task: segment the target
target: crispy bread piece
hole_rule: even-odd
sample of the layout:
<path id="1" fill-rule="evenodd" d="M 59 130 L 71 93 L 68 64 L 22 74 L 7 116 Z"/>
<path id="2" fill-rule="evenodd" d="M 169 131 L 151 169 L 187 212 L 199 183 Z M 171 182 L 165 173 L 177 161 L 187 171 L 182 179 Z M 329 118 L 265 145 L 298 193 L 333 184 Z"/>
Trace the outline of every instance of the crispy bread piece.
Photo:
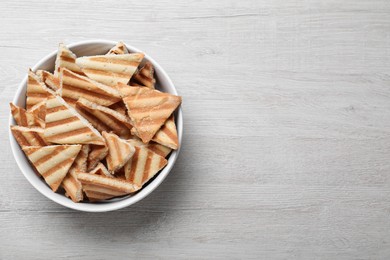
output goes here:
<path id="1" fill-rule="evenodd" d="M 91 145 L 90 148 L 90 152 L 88 156 L 88 164 L 87 171 L 91 171 L 97 164 L 107 156 L 108 152 L 108 148 L 105 143 L 105 145 Z"/>
<path id="2" fill-rule="evenodd" d="M 54 143 L 65 144 L 88 144 L 105 145 L 104 139 L 96 129 L 85 119 L 71 107 L 60 97 L 56 96 L 46 101 L 46 113 L 45 122 L 46 124 L 44 134 L 46 140 Z"/>
<path id="3" fill-rule="evenodd" d="M 84 198 L 83 193 L 82 186 L 81 182 L 77 179 L 77 173 L 74 171 L 70 171 L 63 180 L 61 186 L 65 189 L 66 193 L 65 194 L 66 196 L 71 198 L 73 202 L 79 202 L 83 200 Z"/>
<path id="4" fill-rule="evenodd" d="M 172 114 L 152 139 L 154 141 L 158 143 L 168 147 L 172 149 L 177 150 L 179 145 L 178 143 L 178 139 L 176 126 L 174 118 L 174 115 Z"/>
<path id="5" fill-rule="evenodd" d="M 132 94 L 132 87 L 134 86 L 130 86 L 126 84 L 120 83 L 118 83 L 115 87 L 118 91 L 119 92 L 121 97 L 123 98 L 128 96 Z"/>
<path id="6" fill-rule="evenodd" d="M 60 68 L 60 81 L 61 85 L 59 93 L 69 104 L 74 105 L 77 100 L 82 97 L 88 100 L 96 103 L 100 105 L 108 106 L 120 101 L 121 96 L 117 89 L 112 87 L 107 86 L 83 76 L 77 74 L 70 71 L 66 69 Z"/>
<path id="7" fill-rule="evenodd" d="M 108 108 L 89 101 L 81 97 L 76 104 L 76 110 L 82 115 L 100 132 L 105 131 L 111 131 L 120 136 L 128 137 L 130 134 L 130 130 L 132 127 L 130 120 L 127 116 Z"/>
<path id="8" fill-rule="evenodd" d="M 62 182 L 61 186 L 65 189 L 66 193 L 65 195 L 71 198 L 74 202 L 78 202 L 83 200 L 83 193 L 82 186 L 81 182 L 78 181 L 76 171 L 81 171 L 85 172 L 87 169 L 87 159 L 89 151 L 89 145 L 82 145 L 82 147 L 80 151 L 72 165 L 68 173 Z"/>
<path id="9" fill-rule="evenodd" d="M 54 75 L 57 76 L 59 73 L 61 67 L 64 68 L 81 75 L 85 75 L 84 74 L 79 66 L 75 63 L 77 56 L 62 43 L 60 43 L 56 58 Z"/>
<path id="10" fill-rule="evenodd" d="M 128 161 L 124 167 L 126 180 L 140 187 L 141 187 L 148 181 L 167 164 L 167 160 L 163 157 L 153 152 L 145 147 L 141 147 L 135 146 L 136 150 L 131 160 Z"/>
<path id="11" fill-rule="evenodd" d="M 100 161 L 95 168 L 88 173 L 93 174 L 95 174 L 109 177 L 113 177 L 104 165 Z"/>
<path id="12" fill-rule="evenodd" d="M 78 154 L 81 148 L 81 145 L 54 145 L 41 147 L 36 146 L 24 147 L 22 148 L 28 158 L 42 176 L 53 191 L 57 190 L 63 180 Z"/>
<path id="13" fill-rule="evenodd" d="M 127 110 L 125 105 L 121 99 L 120 101 L 108 107 L 111 109 L 117 112 L 126 116 L 127 116 Z"/>
<path id="14" fill-rule="evenodd" d="M 28 110 L 33 106 L 38 103 L 39 103 L 47 98 L 51 97 L 55 95 L 55 92 L 47 87 L 44 83 L 40 81 L 39 77 L 30 69 L 28 73 L 27 89 L 26 94 L 26 109 Z"/>
<path id="15" fill-rule="evenodd" d="M 31 110 L 27 111 L 31 113 L 35 116 L 42 120 L 42 123 L 39 124 L 43 124 L 43 129 L 45 124 L 46 108 L 46 100 L 48 99 L 46 99 L 38 103 L 29 109 Z"/>
<path id="16" fill-rule="evenodd" d="M 149 142 L 161 127 L 174 111 L 181 103 L 181 97 L 143 87 L 131 87 L 131 94 L 123 98 L 123 100 L 126 106 L 132 123 L 135 128 L 138 135 L 142 140 L 145 143 Z"/>
<path id="17" fill-rule="evenodd" d="M 124 43 L 120 41 L 120 42 L 117 43 L 114 47 L 110 49 L 108 53 L 106 55 L 114 54 L 118 55 L 119 54 L 127 54 L 128 52 L 128 50 Z"/>
<path id="18" fill-rule="evenodd" d="M 32 113 L 27 111 L 23 108 L 13 105 L 15 104 L 10 103 L 11 112 L 15 121 L 17 125 L 27 127 L 43 127 L 45 126 L 45 122 L 37 116 L 36 116 Z"/>
<path id="19" fill-rule="evenodd" d="M 36 74 L 37 74 L 41 81 L 54 91 L 57 91 L 60 87 L 60 79 L 56 76 L 49 72 L 44 70 L 38 70 Z"/>
<path id="20" fill-rule="evenodd" d="M 132 53 L 130 54 L 106 55 L 88 56 L 77 58 L 76 63 L 81 67 L 83 72 L 90 78 L 97 81 L 110 86 L 116 86 L 119 82 L 127 84 L 132 76 L 144 57 L 144 53 Z"/>
<path id="21" fill-rule="evenodd" d="M 133 155 L 135 151 L 134 146 L 133 146 L 124 140 L 120 138 L 116 135 L 112 133 L 103 132 L 102 134 L 106 141 L 109 151 L 109 152 L 106 158 L 107 163 L 107 167 L 110 173 L 113 174 L 125 165 L 126 162 L 130 160 Z"/>
<path id="22" fill-rule="evenodd" d="M 172 150 L 171 148 L 170 148 L 154 142 L 152 141 L 146 144 L 136 137 L 133 137 L 133 138 L 126 141 L 128 142 L 134 146 L 143 147 L 145 147 L 161 156 L 165 158 Z"/>
<path id="23" fill-rule="evenodd" d="M 79 172 L 77 172 L 77 177 L 78 179 L 83 185 L 85 188 L 88 184 L 89 185 L 96 187 L 105 188 L 115 191 L 124 195 L 124 194 L 128 194 L 137 191 L 140 187 L 124 180 L 119 179 L 105 176 L 87 173 Z"/>
<path id="24" fill-rule="evenodd" d="M 32 146 L 46 146 L 50 143 L 46 141 L 44 137 L 44 129 L 36 127 L 32 127 L 28 128 L 29 127 L 15 126 L 11 126 L 11 131 L 16 140 L 23 149 L 23 147 Z"/>
<path id="25" fill-rule="evenodd" d="M 132 78 L 131 77 L 130 85 L 135 86 L 145 86 L 154 90 L 156 81 L 154 77 L 154 68 L 151 62 L 147 61 L 144 66 L 135 73 L 134 74 Z"/>

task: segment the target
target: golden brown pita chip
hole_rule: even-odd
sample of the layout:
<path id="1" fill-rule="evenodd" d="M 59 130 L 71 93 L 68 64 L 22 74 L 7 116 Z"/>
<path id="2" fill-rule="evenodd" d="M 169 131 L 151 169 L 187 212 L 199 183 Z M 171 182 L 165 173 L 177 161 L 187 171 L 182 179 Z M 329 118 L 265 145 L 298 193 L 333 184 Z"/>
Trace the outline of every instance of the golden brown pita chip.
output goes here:
<path id="1" fill-rule="evenodd" d="M 42 123 L 39 123 L 44 125 L 42 127 L 44 128 L 45 123 L 46 109 L 46 100 L 48 99 L 46 99 L 44 100 L 30 108 L 28 112 L 32 113 L 34 116 L 39 118 L 40 120 L 41 118 Z"/>
<path id="2" fill-rule="evenodd" d="M 27 89 L 26 94 L 26 109 L 28 110 L 35 105 L 46 99 L 50 97 L 55 96 L 55 92 L 47 87 L 44 83 L 40 81 L 39 77 L 33 72 L 32 73 L 31 68 L 28 73 Z"/>
<path id="3" fill-rule="evenodd" d="M 32 146 L 46 146 L 50 144 L 50 143 L 45 140 L 44 135 L 44 131 L 42 128 L 34 127 L 30 127 L 14 126 L 10 126 L 11 130 L 12 133 L 16 140 L 23 149 L 23 147 Z"/>
<path id="4" fill-rule="evenodd" d="M 76 103 L 76 107 L 77 111 L 87 119 L 98 131 L 102 132 L 104 131 L 109 132 L 111 131 L 120 136 L 127 138 L 131 135 L 130 130 L 132 126 L 128 117 L 111 109 L 97 104 L 89 101 L 81 97 Z"/>
<path id="5" fill-rule="evenodd" d="M 23 108 L 13 105 L 15 104 L 10 103 L 11 112 L 15 121 L 17 125 L 27 127 L 43 127 L 45 126 L 45 122 L 37 116 L 36 116 L 32 113 L 27 111 Z"/>
<path id="6" fill-rule="evenodd" d="M 87 171 L 91 171 L 97 164 L 107 156 L 108 152 L 108 148 L 105 143 L 105 145 L 91 145 L 90 148 L 90 152 L 88 156 L 88 166 Z"/>
<path id="7" fill-rule="evenodd" d="M 60 144 L 88 144 L 105 145 L 104 139 L 96 129 L 85 119 L 71 107 L 60 97 L 57 96 L 46 101 L 46 111 L 44 135 L 47 141 Z"/>
<path id="8" fill-rule="evenodd" d="M 128 139 L 127 142 L 128 142 L 134 146 L 143 147 L 145 147 L 161 156 L 165 158 L 172 150 L 171 148 L 164 146 L 160 144 L 156 143 L 152 141 L 146 144 L 141 141 L 141 140 L 134 136 L 132 139 Z"/>
<path id="9" fill-rule="evenodd" d="M 93 174 L 95 174 L 109 177 L 113 177 L 104 165 L 100 161 L 95 168 L 88 173 Z"/>
<path id="10" fill-rule="evenodd" d="M 122 54 L 126 54 L 128 53 L 128 49 L 127 48 L 123 42 L 118 42 L 114 47 L 110 49 L 108 53 L 105 55 L 116 54 L 114 55 Z"/>
<path id="11" fill-rule="evenodd" d="M 144 66 L 135 73 L 131 79 L 130 85 L 137 86 L 146 86 L 146 87 L 154 89 L 156 81 L 154 77 L 154 68 L 151 62 L 146 62 Z"/>
<path id="12" fill-rule="evenodd" d="M 145 147 L 139 147 L 135 146 L 136 150 L 132 158 L 128 161 L 124 167 L 125 171 L 126 180 L 127 180 L 137 186 L 141 187 L 148 181 L 167 164 L 167 160 L 163 157 L 153 152 Z"/>
<path id="13" fill-rule="evenodd" d="M 54 145 L 50 146 L 46 146 L 42 147 L 34 146 L 24 147 L 22 148 L 28 158 L 42 176 L 53 191 L 56 191 L 69 170 L 79 152 L 81 148 L 81 145 Z"/>
<path id="14" fill-rule="evenodd" d="M 90 78 L 97 81 L 112 87 L 116 86 L 119 82 L 127 84 L 142 60 L 145 54 L 142 53 L 133 53 L 129 54 L 89 56 L 77 58 L 76 63 L 81 67 L 83 72 Z"/>
<path id="15" fill-rule="evenodd" d="M 117 89 L 112 87 L 107 86 L 85 77 L 72 72 L 66 69 L 60 68 L 60 79 L 61 85 L 59 93 L 69 104 L 74 105 L 80 97 L 84 98 L 100 105 L 108 106 L 120 101 L 121 97 Z"/>
<path id="16" fill-rule="evenodd" d="M 174 115 L 172 114 L 152 139 L 154 141 L 158 143 L 168 147 L 177 151 L 179 143 L 178 142 L 178 138 L 176 126 L 174 118 Z"/>
<path id="17" fill-rule="evenodd" d="M 55 63 L 55 68 L 54 75 L 56 76 L 60 73 L 60 68 L 65 68 L 75 73 L 82 75 L 84 75 L 84 74 L 79 66 L 75 62 L 77 57 L 74 53 L 67 48 L 63 43 L 60 43 L 59 46 Z"/>
<path id="18" fill-rule="evenodd" d="M 130 144 L 116 135 L 111 133 L 103 132 L 102 134 L 106 141 L 109 151 L 109 152 L 106 158 L 107 163 L 107 167 L 110 173 L 113 174 L 125 165 L 125 164 L 133 155 L 135 151 L 134 147 Z"/>
<path id="19" fill-rule="evenodd" d="M 74 171 L 70 171 L 63 180 L 62 182 L 62 186 L 66 192 L 65 194 L 66 196 L 71 198 L 73 202 L 79 202 L 83 200 L 84 198 L 83 193 L 82 186 L 81 182 L 77 179 L 77 173 Z"/>
<path id="20" fill-rule="evenodd" d="M 60 87 L 60 79 L 49 72 L 44 70 L 38 70 L 36 74 L 40 78 L 41 82 L 45 83 L 46 85 L 54 91 L 57 91 Z"/>
<path id="21" fill-rule="evenodd" d="M 123 98 L 123 100 L 126 106 L 132 123 L 138 135 L 142 140 L 145 143 L 149 142 L 161 127 L 174 111 L 181 103 L 181 97 L 143 87 L 131 87 L 131 94 Z"/>

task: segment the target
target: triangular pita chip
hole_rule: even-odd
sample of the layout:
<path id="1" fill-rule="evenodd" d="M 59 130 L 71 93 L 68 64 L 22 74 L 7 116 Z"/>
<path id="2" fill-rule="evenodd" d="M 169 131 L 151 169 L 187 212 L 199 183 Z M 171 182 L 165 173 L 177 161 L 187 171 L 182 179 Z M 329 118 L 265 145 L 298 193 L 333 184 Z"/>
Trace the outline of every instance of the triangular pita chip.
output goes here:
<path id="1" fill-rule="evenodd" d="M 83 72 L 90 78 L 97 81 L 110 86 L 116 86 L 119 82 L 127 84 L 142 60 L 145 54 L 142 53 L 132 53 L 130 54 L 106 55 L 88 56 L 77 58 L 76 63 L 81 67 Z"/>
<path id="2" fill-rule="evenodd" d="M 131 79 L 130 84 L 131 85 L 138 86 L 136 85 L 145 86 L 154 89 L 156 81 L 154 77 L 154 70 L 153 66 L 151 62 L 146 62 L 144 66 L 135 73 Z"/>
<path id="3" fill-rule="evenodd" d="M 172 114 L 152 139 L 154 141 L 158 143 L 168 147 L 172 149 L 177 150 L 179 145 L 178 143 L 178 139 L 176 126 L 174 118 L 174 115 Z"/>
<path id="4" fill-rule="evenodd" d="M 167 160 L 163 157 L 153 152 L 145 147 L 139 147 L 135 146 L 136 150 L 131 160 L 126 163 L 124 167 L 126 180 L 136 185 L 141 187 L 148 181 L 167 164 Z"/>
<path id="5" fill-rule="evenodd" d="M 38 103 L 39 103 L 47 98 L 51 97 L 55 95 L 55 92 L 47 87 L 44 83 L 40 81 L 39 77 L 33 72 L 32 73 L 31 68 L 28 73 L 27 89 L 26 94 L 27 99 L 26 100 L 26 109 L 28 110 L 33 106 Z"/>
<path id="6" fill-rule="evenodd" d="M 112 174 L 124 166 L 126 162 L 130 160 L 133 155 L 135 151 L 134 146 L 128 143 L 124 140 L 120 138 L 116 135 L 111 133 L 103 132 L 102 134 L 106 141 L 109 150 L 108 154 L 106 158 L 107 163 L 107 167 L 110 173 Z"/>
<path id="7" fill-rule="evenodd" d="M 136 191 L 141 188 L 124 180 L 105 176 L 101 175 L 92 174 L 88 173 L 78 172 L 77 176 L 78 180 L 82 183 L 84 191 L 89 199 L 93 201 L 107 199 L 118 196 L 122 196 Z"/>
<path id="8" fill-rule="evenodd" d="M 46 140 L 54 143 L 65 144 L 89 144 L 104 145 L 105 143 L 103 138 L 97 130 L 85 119 L 71 107 L 60 97 L 57 96 L 46 101 L 46 113 L 45 122 L 46 124 L 44 134 Z"/>
<path id="9" fill-rule="evenodd" d="M 130 118 L 132 123 L 135 128 L 138 135 L 142 140 L 145 143 L 149 142 L 161 127 L 174 111 L 181 103 L 181 97 L 143 87 L 131 87 L 131 94 L 122 99 L 127 107 Z"/>
<path id="10" fill-rule="evenodd" d="M 32 126 L 40 127 L 44 127 L 45 124 L 43 120 L 36 116 L 32 113 L 27 111 L 23 108 L 13 105 L 15 104 L 10 103 L 11 112 L 15 121 L 17 125 L 27 127 L 34 127 Z"/>
<path id="11" fill-rule="evenodd" d="M 85 77 L 72 72 L 66 69 L 60 68 L 60 79 L 61 85 L 59 93 L 69 104 L 74 105 L 79 98 L 82 97 L 88 100 L 96 103 L 100 105 L 108 106 L 120 101 L 120 94 L 116 88 L 110 87 Z"/>
<path id="12" fill-rule="evenodd" d="M 132 87 L 134 86 L 130 86 L 126 84 L 120 83 L 118 83 L 115 87 L 118 91 L 119 92 L 121 97 L 123 98 L 132 94 L 133 92 Z"/>
<path id="13" fill-rule="evenodd" d="M 36 74 L 37 74 L 41 81 L 47 85 L 50 88 L 55 91 L 57 91 L 60 87 L 60 79 L 56 76 L 49 72 L 44 70 L 38 70 Z"/>
<path id="14" fill-rule="evenodd" d="M 108 147 L 105 145 L 91 145 L 90 148 L 90 152 L 88 156 L 88 164 L 87 171 L 91 171 L 97 164 L 107 156 L 108 152 Z"/>
<path id="15" fill-rule="evenodd" d="M 79 152 L 81 148 L 81 145 L 53 145 L 51 146 L 38 147 L 36 146 L 24 147 L 22 148 L 28 158 L 42 176 L 53 191 L 56 191 L 73 163 Z"/>
<path id="16" fill-rule="evenodd" d="M 89 145 L 82 145 L 82 147 L 79 153 L 73 163 L 68 173 L 64 179 L 63 180 L 61 185 L 65 190 L 66 191 L 65 195 L 71 198 L 74 202 L 78 202 L 83 200 L 83 193 L 82 186 L 81 182 L 78 181 L 76 171 L 81 171 L 85 172 L 87 169 L 87 159 L 89 151 Z"/>
<path id="17" fill-rule="evenodd" d="M 81 182 L 77 179 L 77 173 L 74 171 L 70 171 L 63 180 L 61 186 L 65 189 L 66 193 L 65 194 L 66 196 L 71 198 L 73 202 L 79 202 L 83 200 L 84 198 L 83 193 L 82 186 Z"/>
<path id="18" fill-rule="evenodd" d="M 94 174 L 110 177 L 114 178 L 112 177 L 114 176 L 110 174 L 110 173 L 104 165 L 100 161 L 95 168 L 88 173 L 93 174 Z"/>
<path id="19" fill-rule="evenodd" d="M 171 148 L 170 148 L 154 142 L 152 141 L 146 144 L 136 137 L 133 137 L 133 138 L 126 141 L 128 142 L 134 146 L 143 147 L 145 147 L 161 156 L 165 158 L 172 150 Z"/>
<path id="20" fill-rule="evenodd" d="M 84 74 L 79 66 L 75 63 L 77 56 L 71 51 L 62 43 L 60 43 L 56 58 L 54 75 L 58 76 L 61 67 L 69 70 L 78 74 L 84 75 Z"/>
<path id="21" fill-rule="evenodd" d="M 127 48 L 123 42 L 118 42 L 114 47 L 110 49 L 108 53 L 106 55 L 114 54 L 118 55 L 116 54 L 126 54 L 128 53 L 128 49 Z"/>
<path id="22" fill-rule="evenodd" d="M 46 146 L 50 143 L 46 141 L 44 137 L 44 129 L 35 127 L 29 127 L 31 128 L 19 126 L 11 126 L 11 131 L 16 140 L 19 144 L 21 147 L 34 146 Z"/>
<path id="23" fill-rule="evenodd" d="M 30 108 L 28 112 L 32 113 L 35 117 L 37 117 L 43 121 L 43 125 L 44 124 L 46 113 L 46 100 L 48 99 L 46 99 L 44 100 Z M 41 122 L 40 124 L 42 124 Z"/>
<path id="24" fill-rule="evenodd" d="M 120 136 L 127 138 L 130 136 L 130 130 L 132 126 L 130 120 L 127 116 L 108 108 L 89 101 L 81 97 L 76 104 L 76 110 L 88 120 L 98 131 L 102 132 L 104 131 L 109 132 L 111 131 Z"/>

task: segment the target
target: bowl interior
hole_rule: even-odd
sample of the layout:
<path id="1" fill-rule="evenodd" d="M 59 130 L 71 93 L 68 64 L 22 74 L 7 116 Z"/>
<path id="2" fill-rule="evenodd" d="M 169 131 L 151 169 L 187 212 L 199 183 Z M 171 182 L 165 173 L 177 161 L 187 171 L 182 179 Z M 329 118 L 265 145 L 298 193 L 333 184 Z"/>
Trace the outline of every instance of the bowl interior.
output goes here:
<path id="1" fill-rule="evenodd" d="M 167 166 L 156 176 L 144 186 L 142 190 L 133 195 L 114 199 L 96 203 L 90 203 L 86 202 L 76 203 L 67 198 L 62 194 L 54 193 L 46 184 L 35 172 L 10 131 L 9 131 L 11 147 L 16 161 L 21 171 L 28 180 L 37 190 L 50 199 L 66 207 L 81 211 L 96 212 L 101 212 L 119 209 L 135 203 L 145 197 L 161 184 L 172 168 L 177 158 L 179 150 L 173 151 L 169 156 Z M 84 56 L 104 54 L 117 43 L 113 41 L 95 40 L 74 43 L 67 46 L 79 57 Z M 168 76 L 162 68 L 149 56 L 145 54 L 145 59 L 151 62 L 155 68 L 155 74 L 157 82 L 156 88 L 161 91 L 177 95 L 176 89 Z M 32 69 L 34 71 L 41 69 L 50 71 L 54 71 L 54 65 L 57 51 L 53 51 L 37 63 Z M 27 84 L 27 76 L 26 76 L 19 86 L 13 101 L 14 104 L 25 107 L 25 96 Z M 183 122 L 182 124 L 182 112 L 180 107 L 175 114 L 179 143 L 181 144 Z M 126 45 L 130 52 L 140 52 L 140 50 L 128 45 Z M 16 124 L 11 115 L 10 118 L 10 125 Z"/>

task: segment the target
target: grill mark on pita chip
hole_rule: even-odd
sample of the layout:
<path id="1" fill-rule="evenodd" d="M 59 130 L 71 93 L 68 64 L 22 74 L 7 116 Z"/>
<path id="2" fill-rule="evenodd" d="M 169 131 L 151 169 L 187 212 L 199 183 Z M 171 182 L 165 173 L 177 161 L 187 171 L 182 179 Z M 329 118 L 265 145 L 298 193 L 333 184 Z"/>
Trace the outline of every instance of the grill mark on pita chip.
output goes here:
<path id="1" fill-rule="evenodd" d="M 13 105 L 15 104 L 10 103 L 10 106 L 11 112 L 15 121 L 17 125 L 27 127 L 44 127 L 44 121 L 30 112 L 25 110 L 26 109 Z"/>
<path id="2" fill-rule="evenodd" d="M 42 82 L 46 84 L 46 86 L 47 86 L 53 90 L 56 91 L 60 88 L 60 79 L 49 72 L 44 70 L 38 70 L 36 74 L 37 74 L 41 81 Z"/>
<path id="3" fill-rule="evenodd" d="M 156 81 L 154 77 L 154 70 L 153 66 L 151 62 L 146 62 L 144 66 L 135 73 L 131 79 L 130 85 L 141 86 L 146 86 L 146 87 L 154 89 Z"/>
<path id="4" fill-rule="evenodd" d="M 145 143 L 149 142 L 168 118 L 181 103 L 181 97 L 161 92 L 147 88 L 137 87 L 131 87 L 130 94 L 123 99 L 134 127 L 138 135 L 142 140 Z"/>
<path id="5" fill-rule="evenodd" d="M 100 82 L 109 86 L 115 87 L 119 83 L 127 84 L 142 60 L 145 54 L 142 53 L 133 53 L 129 54 L 107 55 L 98 55 L 94 56 L 84 57 L 77 58 L 76 63 L 81 67 L 83 72 L 90 78 Z"/>
<path id="6" fill-rule="evenodd" d="M 62 99 L 58 96 L 51 99 L 47 100 L 46 105 L 47 111 L 45 119 L 46 121 L 46 126 L 44 132 L 45 139 L 55 143 L 61 143 L 72 144 L 76 143 L 81 144 L 91 144 L 104 145 L 104 139 L 97 130 L 90 125 L 90 123 L 79 114 Z M 57 107 L 63 107 L 64 105 L 67 109 L 65 110 L 62 108 L 58 111 L 51 113 L 51 109 Z"/>
<path id="7" fill-rule="evenodd" d="M 170 148 L 154 142 L 152 141 L 146 144 L 136 137 L 133 137 L 133 138 L 126 141 L 128 142 L 134 146 L 143 147 L 145 147 L 150 150 L 165 158 L 172 150 L 171 148 Z"/>
<path id="8" fill-rule="evenodd" d="M 91 171 L 97 164 L 107 156 L 108 152 L 108 148 L 105 143 L 104 145 L 91 145 L 90 154 L 89 152 L 88 159 L 88 164 L 87 171 Z"/>
<path id="9" fill-rule="evenodd" d="M 33 72 L 32 73 L 31 68 L 28 73 L 28 78 L 26 94 L 26 109 L 28 110 L 35 105 L 40 102 L 47 98 L 51 97 L 55 95 L 55 92 L 47 87 L 44 83 L 40 81 L 39 77 Z"/>
<path id="10" fill-rule="evenodd" d="M 32 127 L 30 128 L 18 126 L 11 126 L 11 131 L 13 135 L 18 143 L 22 148 L 28 146 L 45 146 L 49 144 L 49 143 L 44 140 L 43 135 L 44 131 L 42 128 Z"/>
<path id="11" fill-rule="evenodd" d="M 81 145 L 55 145 L 53 146 L 49 146 L 39 147 L 35 146 L 25 147 L 22 148 L 25 153 L 32 164 L 42 176 L 53 191 L 56 191 L 67 173 L 76 157 L 81 149 Z"/>
<path id="12" fill-rule="evenodd" d="M 79 202 L 83 200 L 83 193 L 82 186 L 81 182 L 78 181 L 76 172 L 69 172 L 63 180 L 62 182 L 62 186 L 65 190 L 66 191 L 66 195 L 70 197 L 74 202 Z"/>
<path id="13" fill-rule="evenodd" d="M 72 99 L 74 103 L 81 97 L 96 103 L 100 105 L 108 106 L 120 101 L 120 94 L 117 89 L 112 87 L 101 84 L 86 77 L 77 74 L 70 71 L 66 69 L 61 68 L 60 73 L 61 84 L 61 88 L 60 93 L 63 98 Z"/>
<path id="14" fill-rule="evenodd" d="M 106 141 L 108 148 L 108 154 L 106 158 L 107 163 L 107 167 L 110 173 L 112 174 L 117 171 L 124 166 L 127 161 L 132 157 L 135 151 L 134 147 L 130 144 L 116 135 L 112 133 L 103 132 L 102 134 Z"/>
<path id="15" fill-rule="evenodd" d="M 152 139 L 154 141 L 160 144 L 168 147 L 172 149 L 177 150 L 179 145 L 177 131 L 175 122 L 174 117 L 174 115 L 172 114 L 157 133 L 155 135 Z"/>
<path id="16" fill-rule="evenodd" d="M 124 167 L 125 172 L 125 176 L 127 180 L 137 186 L 141 187 L 160 171 L 167 164 L 167 160 L 163 157 L 153 152 L 145 147 L 141 147 L 135 146 L 135 152 L 132 158 L 128 161 Z"/>
<path id="17" fill-rule="evenodd" d="M 60 71 L 60 67 L 65 68 L 69 70 L 78 74 L 84 75 L 79 66 L 75 63 L 77 56 L 64 45 L 64 44 L 60 43 L 59 46 L 55 63 L 55 68 L 54 75 L 57 76 Z"/>
<path id="18" fill-rule="evenodd" d="M 139 189 L 139 187 L 126 181 L 120 179 L 108 177 L 100 175 L 91 174 L 87 173 L 79 172 L 77 175 L 78 180 L 84 185 L 88 185 L 88 184 L 96 186 L 110 189 L 128 194 L 134 192 Z"/>

